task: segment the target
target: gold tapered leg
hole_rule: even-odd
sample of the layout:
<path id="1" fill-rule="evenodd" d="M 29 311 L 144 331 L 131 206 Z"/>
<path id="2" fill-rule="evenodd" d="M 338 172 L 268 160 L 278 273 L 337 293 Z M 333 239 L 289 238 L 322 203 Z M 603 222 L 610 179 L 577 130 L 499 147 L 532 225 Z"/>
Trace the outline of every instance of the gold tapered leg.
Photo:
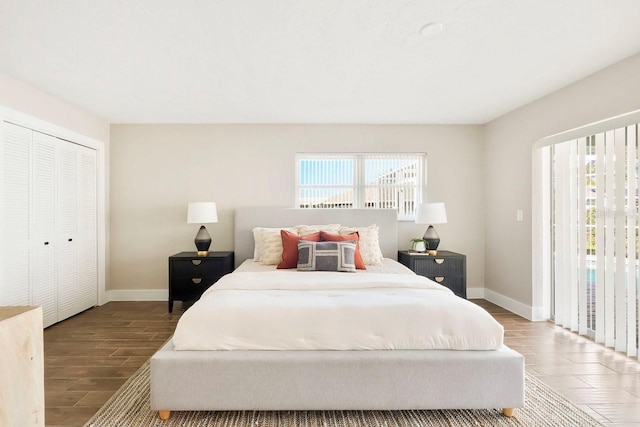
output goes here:
<path id="1" fill-rule="evenodd" d="M 507 417 L 512 417 L 514 413 L 514 408 L 503 408 L 503 414 Z"/>
<path id="2" fill-rule="evenodd" d="M 168 410 L 160 410 L 159 413 L 159 418 L 163 420 L 165 420 L 169 419 L 170 415 L 170 411 Z"/>

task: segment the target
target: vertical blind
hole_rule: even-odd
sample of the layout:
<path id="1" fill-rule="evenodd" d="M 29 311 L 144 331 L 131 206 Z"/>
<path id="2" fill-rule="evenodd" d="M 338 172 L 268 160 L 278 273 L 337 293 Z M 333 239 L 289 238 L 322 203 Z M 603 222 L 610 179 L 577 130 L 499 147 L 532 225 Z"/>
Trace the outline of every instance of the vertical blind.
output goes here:
<path id="1" fill-rule="evenodd" d="M 555 323 L 621 352 L 638 357 L 638 285 L 639 281 L 638 246 L 638 125 L 634 124 L 557 144 L 552 147 L 552 216 L 552 275 Z"/>
<path id="2" fill-rule="evenodd" d="M 408 153 L 385 153 L 383 154 L 298 154 L 296 158 L 296 206 L 302 208 L 387 208 L 398 209 L 398 219 L 413 219 L 417 205 L 421 202 L 424 189 L 424 173 L 425 155 Z"/>

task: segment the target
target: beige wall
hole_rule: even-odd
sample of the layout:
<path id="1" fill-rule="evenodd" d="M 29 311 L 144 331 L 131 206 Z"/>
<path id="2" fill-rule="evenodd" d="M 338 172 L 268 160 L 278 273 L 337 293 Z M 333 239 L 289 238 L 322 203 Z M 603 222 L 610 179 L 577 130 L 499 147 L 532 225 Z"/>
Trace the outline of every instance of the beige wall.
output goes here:
<path id="1" fill-rule="evenodd" d="M 469 287 L 482 287 L 484 274 L 482 130 L 479 126 L 327 125 L 111 125 L 111 289 L 167 289 L 167 257 L 174 253 L 192 249 L 198 226 L 186 224 L 186 209 L 188 201 L 214 201 L 218 204 L 219 222 L 208 226 L 213 239 L 212 250 L 233 250 L 233 209 L 242 206 L 294 206 L 294 156 L 296 152 L 427 152 L 428 200 L 446 202 L 449 223 L 437 226 L 442 242 L 440 247 L 467 254 L 468 282 Z M 426 227 L 403 221 L 399 226 L 399 248 L 408 248 L 410 238 L 422 236 Z"/>
<path id="2" fill-rule="evenodd" d="M 640 109 L 640 53 L 490 122 L 485 127 L 484 150 L 485 231 L 486 235 L 485 246 L 485 287 L 529 306 L 538 307 L 542 306 L 542 298 L 532 285 L 532 253 L 539 253 L 532 245 L 532 144 L 540 138 L 628 112 Z M 517 209 L 525 210 L 525 222 L 516 222 Z"/>

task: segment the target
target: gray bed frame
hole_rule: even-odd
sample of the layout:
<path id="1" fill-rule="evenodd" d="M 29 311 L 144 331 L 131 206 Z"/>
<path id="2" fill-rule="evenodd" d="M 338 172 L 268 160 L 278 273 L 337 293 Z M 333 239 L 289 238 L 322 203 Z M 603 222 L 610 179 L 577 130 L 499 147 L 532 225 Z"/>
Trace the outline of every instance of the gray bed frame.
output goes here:
<path id="1" fill-rule="evenodd" d="M 391 410 L 414 409 L 473 409 L 500 408 L 506 416 L 513 416 L 513 409 L 524 406 L 524 357 L 505 346 L 495 351 L 403 350 L 357 351 L 175 351 L 171 339 L 151 359 L 151 409 L 159 411 L 160 418 L 167 419 L 171 410 Z M 381 250 L 386 258 L 397 259 L 397 221 L 395 210 L 345 210 L 270 208 L 237 208 L 235 219 L 235 253 L 236 265 L 253 256 L 254 246 L 252 228 L 336 223 L 353 226 L 379 225 Z"/>

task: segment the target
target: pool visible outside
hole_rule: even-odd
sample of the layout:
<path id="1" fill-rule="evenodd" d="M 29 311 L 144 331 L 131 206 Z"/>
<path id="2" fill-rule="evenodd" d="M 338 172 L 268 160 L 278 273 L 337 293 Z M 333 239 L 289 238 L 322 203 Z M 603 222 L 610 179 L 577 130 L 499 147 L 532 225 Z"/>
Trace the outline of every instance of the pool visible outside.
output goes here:
<path id="1" fill-rule="evenodd" d="M 587 302 L 587 314 L 588 312 L 587 326 L 591 333 L 595 330 L 596 320 L 596 272 L 595 259 L 588 259 L 587 262 L 586 278 Z M 640 319 L 636 318 L 636 329 L 638 332 L 638 326 Z M 636 301 L 638 301 L 640 297 L 636 291 Z"/>

